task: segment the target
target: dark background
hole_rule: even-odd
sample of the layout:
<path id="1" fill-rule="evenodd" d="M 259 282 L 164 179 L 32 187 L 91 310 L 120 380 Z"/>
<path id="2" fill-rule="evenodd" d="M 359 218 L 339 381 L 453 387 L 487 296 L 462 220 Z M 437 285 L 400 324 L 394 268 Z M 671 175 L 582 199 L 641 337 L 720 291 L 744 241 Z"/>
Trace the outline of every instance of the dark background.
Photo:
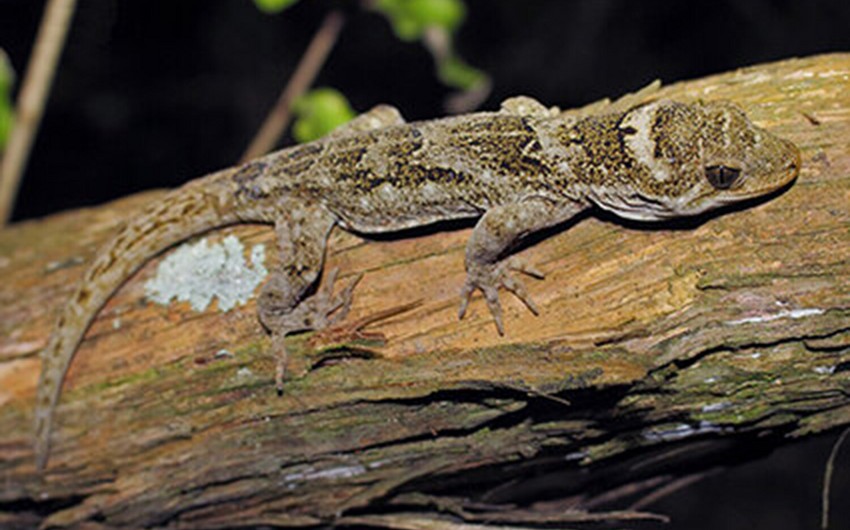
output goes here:
<path id="1" fill-rule="evenodd" d="M 233 164 L 250 141 L 328 8 L 345 4 L 349 21 L 316 84 L 340 89 L 360 112 L 382 101 L 398 106 L 409 120 L 441 116 L 443 100 L 451 92 L 435 79 L 430 56 L 419 44 L 398 42 L 384 18 L 356 8 L 355 1 L 302 0 L 296 7 L 277 16 L 262 15 L 249 0 L 84 0 L 79 3 L 42 126 L 21 189 L 14 219 L 21 220 L 104 201 L 151 187 L 176 186 L 198 175 Z M 492 75 L 493 91 L 483 108 L 495 108 L 507 95 L 526 94 L 565 108 L 634 90 L 659 77 L 667 83 L 772 60 L 850 49 L 850 0 L 726 0 L 467 0 L 468 18 L 458 37 L 458 50 L 468 62 Z M 819 526 L 821 478 L 835 433 L 779 450 L 769 457 L 711 477 L 649 508 L 674 516 L 670 528 L 793 529 Z M 0 0 L 0 42 L 21 79 L 44 3 L 33 0 Z M 848 447 L 839 459 L 833 491 L 833 528 L 850 528 L 850 506 L 842 500 L 850 486 L 850 451 Z"/>

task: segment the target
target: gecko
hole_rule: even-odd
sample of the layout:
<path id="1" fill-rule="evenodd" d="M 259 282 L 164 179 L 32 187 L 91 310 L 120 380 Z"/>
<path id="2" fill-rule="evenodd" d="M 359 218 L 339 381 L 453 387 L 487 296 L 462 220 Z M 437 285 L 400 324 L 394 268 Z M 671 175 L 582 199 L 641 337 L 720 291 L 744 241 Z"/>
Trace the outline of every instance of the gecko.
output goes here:
<path id="1" fill-rule="evenodd" d="M 460 288 L 459 319 L 464 317 L 472 294 L 480 290 L 500 336 L 505 333 L 499 290 L 510 291 L 536 315 L 539 311 L 516 272 L 542 277 L 537 270 L 516 260 L 511 251 L 529 234 L 561 225 L 589 207 L 605 210 L 629 220 L 661 221 L 693 215 L 781 190 L 798 176 L 802 159 L 796 145 L 756 126 L 735 103 L 650 99 L 621 109 L 614 103 L 587 114 L 562 112 L 523 95 L 505 100 L 499 110 L 407 123 L 394 107 L 381 104 L 319 140 L 287 148 L 235 167 L 198 178 L 162 196 L 129 220 L 97 254 L 68 303 L 62 309 L 44 349 L 34 415 L 36 469 L 44 470 L 49 456 L 52 423 L 66 372 L 89 325 L 107 300 L 142 265 L 170 247 L 211 229 L 242 223 L 273 224 L 280 263 L 261 289 L 257 304 L 259 321 L 271 335 L 271 350 L 276 358 L 276 387 L 281 393 L 286 365 L 284 337 L 295 332 L 322 329 L 346 317 L 356 281 L 334 293 L 335 270 L 318 290 L 328 238 L 334 226 L 362 235 L 391 233 L 444 221 L 477 219 L 465 250 L 466 281 Z"/>

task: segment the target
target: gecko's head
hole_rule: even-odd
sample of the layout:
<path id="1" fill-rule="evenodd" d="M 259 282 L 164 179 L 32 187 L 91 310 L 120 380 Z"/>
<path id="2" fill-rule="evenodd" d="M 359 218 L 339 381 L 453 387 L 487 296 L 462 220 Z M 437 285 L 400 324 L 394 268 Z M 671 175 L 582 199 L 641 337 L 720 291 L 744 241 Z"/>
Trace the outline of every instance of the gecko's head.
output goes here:
<path id="1" fill-rule="evenodd" d="M 794 144 L 752 124 L 740 108 L 729 102 L 715 102 L 687 104 L 669 101 L 657 101 L 629 110 L 619 125 L 637 133 L 625 139 L 625 147 L 646 170 L 636 184 L 637 194 L 649 200 L 648 215 L 632 216 L 647 219 L 657 219 L 698 214 L 728 204 L 764 195 L 780 189 L 795 179 L 799 172 L 801 163 L 799 150 Z"/>
<path id="2" fill-rule="evenodd" d="M 694 107 L 701 112 L 703 124 L 699 136 L 701 147 L 701 182 L 691 191 L 695 195 L 688 206 L 698 213 L 717 206 L 761 196 L 782 188 L 797 177 L 801 164 L 800 150 L 791 142 L 780 138 L 753 124 L 739 107 L 727 102 L 698 103 Z"/>

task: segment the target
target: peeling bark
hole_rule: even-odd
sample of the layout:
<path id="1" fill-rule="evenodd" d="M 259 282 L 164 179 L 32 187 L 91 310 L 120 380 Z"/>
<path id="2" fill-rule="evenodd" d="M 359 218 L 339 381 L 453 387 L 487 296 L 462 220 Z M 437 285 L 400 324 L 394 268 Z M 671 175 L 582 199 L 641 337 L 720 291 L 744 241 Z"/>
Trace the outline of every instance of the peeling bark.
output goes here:
<path id="1" fill-rule="evenodd" d="M 797 183 L 784 193 L 750 207 L 670 225 L 645 226 L 592 216 L 522 251 L 522 258 L 547 272 L 546 280 L 528 286 L 543 312 L 536 318 L 506 295 L 507 338 L 499 338 L 479 297 L 464 321 L 456 321 L 457 293 L 463 281 L 463 251 L 468 229 L 371 242 L 337 231 L 331 240 L 328 268 L 340 267 L 343 282 L 363 273 L 347 328 L 291 338 L 296 366 L 280 399 L 273 390 L 273 363 L 252 303 L 223 314 L 215 307 L 198 314 L 183 302 L 164 306 L 145 301 L 143 283 L 155 274 L 159 257 L 134 276 L 99 314 L 72 367 L 60 405 L 52 459 L 43 478 L 35 473 L 29 431 L 41 349 L 52 320 L 99 244 L 109 238 L 127 211 L 159 196 L 155 192 L 18 225 L 0 234 L 0 527 L 48 526 L 79 528 L 310 526 L 329 523 L 417 530 L 512 528 L 660 518 L 626 508 L 685 484 L 746 443 L 763 449 L 850 422 L 850 54 L 835 54 L 763 65 L 659 89 L 659 96 L 734 100 L 757 122 L 802 147 L 805 165 Z M 247 246 L 274 243 L 268 227 L 247 226 L 208 234 L 213 242 L 234 234 Z"/>

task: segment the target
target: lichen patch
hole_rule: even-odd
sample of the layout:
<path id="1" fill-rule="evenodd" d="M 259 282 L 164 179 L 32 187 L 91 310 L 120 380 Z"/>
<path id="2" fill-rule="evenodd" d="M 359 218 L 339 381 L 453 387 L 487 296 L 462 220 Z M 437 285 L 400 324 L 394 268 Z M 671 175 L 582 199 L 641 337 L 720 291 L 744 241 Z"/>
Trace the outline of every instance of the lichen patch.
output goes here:
<path id="1" fill-rule="evenodd" d="M 229 236 L 219 243 L 211 244 L 205 239 L 179 247 L 159 264 L 156 274 L 145 285 L 147 299 L 166 306 L 173 299 L 188 302 L 195 311 L 204 311 L 216 297 L 220 311 L 228 311 L 238 305 L 243 305 L 249 300 L 257 286 L 262 282 L 268 272 L 264 265 L 265 255 L 265 245 L 256 245 L 251 249 L 250 264 L 245 258 L 245 249 L 240 240 L 234 236 Z"/>

